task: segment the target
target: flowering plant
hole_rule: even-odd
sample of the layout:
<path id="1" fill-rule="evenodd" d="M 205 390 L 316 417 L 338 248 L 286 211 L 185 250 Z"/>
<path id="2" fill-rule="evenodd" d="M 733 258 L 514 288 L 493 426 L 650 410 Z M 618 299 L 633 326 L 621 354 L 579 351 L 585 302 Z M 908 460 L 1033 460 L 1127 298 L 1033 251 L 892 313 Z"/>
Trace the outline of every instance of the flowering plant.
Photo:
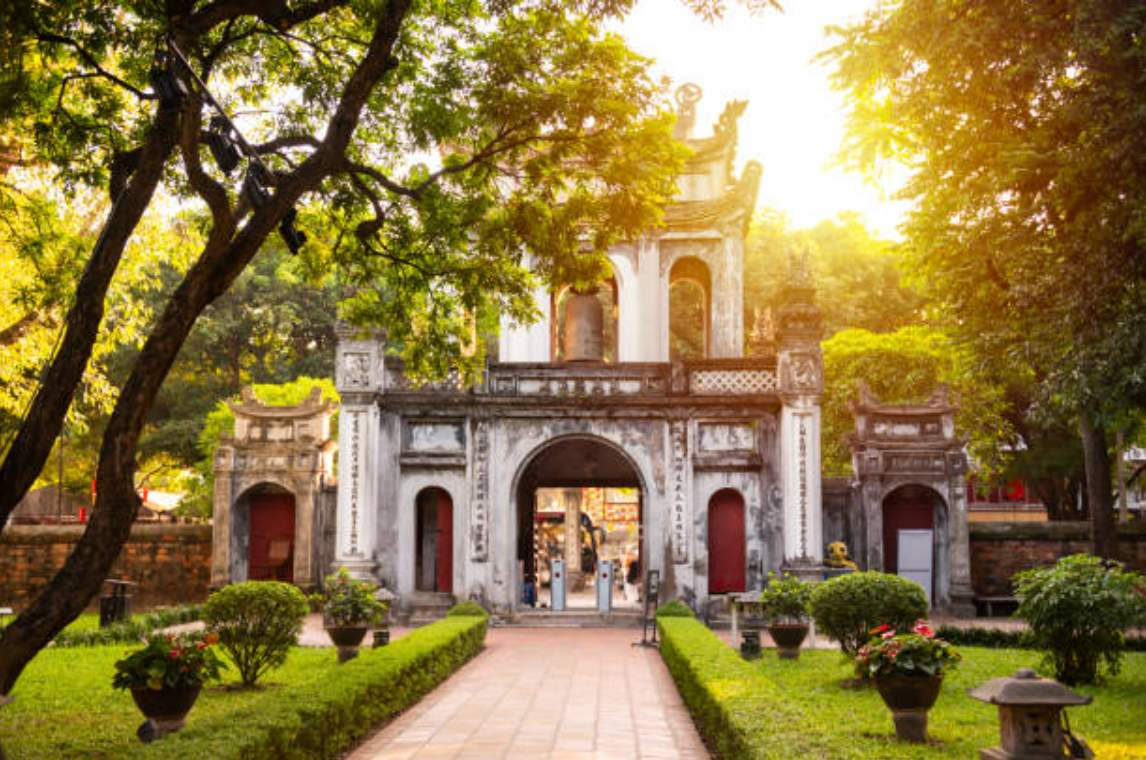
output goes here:
<path id="1" fill-rule="evenodd" d="M 212 648 L 218 639 L 214 634 L 192 635 L 158 634 L 149 637 L 145 646 L 130 652 L 115 663 L 116 672 L 113 678 L 113 689 L 145 688 L 156 690 L 179 687 L 197 687 L 209 680 L 218 679 L 226 665 L 218 657 Z"/>
<path id="2" fill-rule="evenodd" d="M 910 633 L 897 634 L 896 630 L 885 624 L 871 631 L 872 637 L 868 644 L 861 648 L 854 660 L 856 674 L 860 678 L 900 675 L 905 676 L 927 676 L 942 675 L 948 668 L 953 668 L 961 657 L 947 641 L 936 637 L 924 620 L 917 620 Z"/>
<path id="3" fill-rule="evenodd" d="M 377 587 L 371 583 L 353 578 L 344 566 L 338 572 L 326 578 L 321 592 L 310 596 L 311 601 L 322 610 L 327 625 L 333 627 L 368 625 L 382 619 L 389 606 L 375 597 Z"/>

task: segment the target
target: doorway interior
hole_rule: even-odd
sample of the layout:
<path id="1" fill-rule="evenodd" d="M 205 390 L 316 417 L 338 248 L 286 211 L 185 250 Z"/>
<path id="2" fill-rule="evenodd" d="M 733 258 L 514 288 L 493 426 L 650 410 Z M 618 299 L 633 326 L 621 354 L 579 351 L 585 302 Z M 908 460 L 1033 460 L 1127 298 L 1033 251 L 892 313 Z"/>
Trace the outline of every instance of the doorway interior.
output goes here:
<path id="1" fill-rule="evenodd" d="M 564 610 L 598 610 L 598 576 L 604 562 L 611 562 L 611 610 L 640 608 L 644 564 L 643 501 L 639 475 L 625 455 L 611 445 L 597 439 L 575 438 L 554 442 L 536 454 L 521 474 L 517 491 L 518 515 L 518 608 L 553 611 L 555 586 L 559 596 L 564 585 Z M 555 560 L 564 563 L 564 574 L 555 573 Z"/>
<path id="2" fill-rule="evenodd" d="M 415 588 L 419 591 L 452 593 L 453 587 L 453 509 L 452 498 L 444 489 L 433 487 L 421 490 L 416 498 L 416 547 Z"/>

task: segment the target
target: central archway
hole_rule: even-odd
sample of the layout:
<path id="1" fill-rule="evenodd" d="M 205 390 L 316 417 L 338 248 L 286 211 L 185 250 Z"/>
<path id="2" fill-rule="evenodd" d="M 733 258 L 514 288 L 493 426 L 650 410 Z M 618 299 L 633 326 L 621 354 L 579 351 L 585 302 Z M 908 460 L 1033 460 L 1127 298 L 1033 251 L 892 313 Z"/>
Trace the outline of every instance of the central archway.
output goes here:
<path id="1" fill-rule="evenodd" d="M 560 559 L 566 563 L 568 586 L 566 606 L 571 609 L 596 607 L 595 573 L 599 561 L 611 560 L 618 583 L 613 590 L 613 608 L 638 607 L 641 589 L 638 582 L 646 568 L 644 542 L 644 484 L 638 467 L 622 449 L 600 437 L 576 435 L 552 440 L 533 452 L 519 472 L 515 487 L 518 588 L 515 605 L 548 608 L 551 603 L 551 560 Z"/>

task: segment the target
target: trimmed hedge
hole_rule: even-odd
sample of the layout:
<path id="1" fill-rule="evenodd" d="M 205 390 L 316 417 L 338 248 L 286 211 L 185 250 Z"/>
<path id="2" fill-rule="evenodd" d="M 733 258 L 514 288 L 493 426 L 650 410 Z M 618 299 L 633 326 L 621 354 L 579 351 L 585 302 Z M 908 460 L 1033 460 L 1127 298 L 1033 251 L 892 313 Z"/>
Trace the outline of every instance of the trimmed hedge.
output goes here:
<path id="1" fill-rule="evenodd" d="M 957 646 L 972 646 L 996 649 L 1035 649 L 1030 633 L 1027 629 L 1011 630 L 995 628 L 960 627 L 943 625 L 936 630 L 936 635 Z M 1125 635 L 1123 650 L 1146 652 L 1146 637 L 1130 635 Z"/>
<path id="2" fill-rule="evenodd" d="M 695 618 L 694 612 L 682 600 L 672 600 L 660 606 L 656 611 L 656 617 L 676 617 Z"/>
<path id="3" fill-rule="evenodd" d="M 138 643 L 157 630 L 199 620 L 201 616 L 201 605 L 187 605 L 173 608 L 161 608 L 145 614 L 136 616 L 131 620 L 118 622 L 104 629 L 77 631 L 62 630 L 54 639 L 55 646 L 63 647 L 96 646 L 125 643 Z"/>
<path id="4" fill-rule="evenodd" d="M 196 721 L 193 711 L 185 729 L 154 744 L 138 748 L 130 757 L 177 760 L 328 760 L 340 756 L 366 734 L 407 709 L 481 651 L 486 633 L 486 618 L 453 616 L 421 628 L 383 648 L 363 649 L 359 657 L 339 667 L 313 688 L 269 691 L 265 699 L 210 721 Z"/>
<path id="5" fill-rule="evenodd" d="M 788 760 L 799 757 L 861 760 L 863 756 L 859 749 L 846 743 L 843 739 L 808 729 L 816 724 L 789 701 L 779 687 L 756 667 L 745 661 L 699 621 L 690 618 L 660 616 L 658 622 L 662 638 L 661 654 L 683 698 L 707 743 L 724 760 Z"/>
<path id="6" fill-rule="evenodd" d="M 489 618 L 489 612 L 476 601 L 463 601 L 449 609 L 447 613 L 447 617 L 476 617 Z"/>

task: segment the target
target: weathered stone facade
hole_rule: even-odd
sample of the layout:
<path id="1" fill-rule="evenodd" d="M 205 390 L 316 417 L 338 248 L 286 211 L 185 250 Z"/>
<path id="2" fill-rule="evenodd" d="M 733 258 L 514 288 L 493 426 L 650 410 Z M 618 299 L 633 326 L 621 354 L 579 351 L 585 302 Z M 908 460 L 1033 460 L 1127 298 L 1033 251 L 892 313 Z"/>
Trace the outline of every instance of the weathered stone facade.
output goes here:
<path id="1" fill-rule="evenodd" d="M 331 480 L 335 444 L 329 431 L 333 405 L 323 401 L 317 386 L 302 404 L 287 407 L 269 406 L 258 401 L 250 389 L 244 389 L 242 403 L 230 405 L 235 417 L 234 434 L 215 449 L 214 543 L 211 564 L 211 586 L 219 587 L 251 578 L 252 541 L 251 528 L 252 500 L 279 494 L 293 511 L 293 527 L 280 543 L 287 542 L 289 572 L 282 577 L 303 586 L 317 585 L 329 568 L 330 550 L 325 540 L 333 515 L 329 499 L 324 498 L 324 492 Z"/>
<path id="2" fill-rule="evenodd" d="M 660 571 L 664 593 L 702 606 L 710 589 L 709 506 L 717 492 L 738 497 L 742 560 L 738 585 L 759 589 L 767 571 L 795 563 L 814 568 L 822 557 L 819 400 L 823 385 L 819 319 L 808 280 L 797 271 L 778 318 L 775 355 L 743 358 L 743 299 L 741 288 L 745 236 L 761 169 L 751 162 L 737 179 L 732 173 L 737 121 L 744 104 L 731 104 L 711 137 L 695 140 L 682 133 L 695 153 L 680 183 L 683 192 L 667 209 L 665 227 L 609 251 L 617 297 L 616 362 L 555 363 L 556 313 L 538 325 L 502 325 L 497 354 L 476 386 L 463 388 L 455 378 L 417 389 L 406 379 L 401 363 L 385 355 L 381 342 L 342 331 L 336 357 L 337 383 L 342 398 L 336 562 L 378 580 L 409 606 L 418 596 L 419 511 L 430 493 L 438 521 L 434 534 L 451 557 L 448 583 L 436 591 L 479 600 L 506 614 L 522 607 L 522 574 L 529 571 L 533 500 L 538 489 L 589 486 L 640 488 L 641 567 Z M 694 360 L 669 360 L 670 289 L 682 260 L 707 287 L 706 355 Z M 550 293 L 538 292 L 538 304 L 557 303 Z"/>
<path id="3" fill-rule="evenodd" d="M 948 402 L 946 386 L 940 386 L 930 400 L 920 406 L 883 404 L 863 386 L 858 400 L 851 404 L 857 430 L 850 440 L 859 507 L 852 512 L 849 534 L 854 538 L 853 554 L 864 570 L 894 571 L 894 550 L 886 546 L 888 533 L 885 529 L 886 512 L 896 501 L 904 498 L 922 503 L 934 536 L 932 606 L 966 616 L 973 615 L 966 495 L 967 458 L 963 450 L 964 441 L 955 435 L 954 420 L 955 407 Z"/>

